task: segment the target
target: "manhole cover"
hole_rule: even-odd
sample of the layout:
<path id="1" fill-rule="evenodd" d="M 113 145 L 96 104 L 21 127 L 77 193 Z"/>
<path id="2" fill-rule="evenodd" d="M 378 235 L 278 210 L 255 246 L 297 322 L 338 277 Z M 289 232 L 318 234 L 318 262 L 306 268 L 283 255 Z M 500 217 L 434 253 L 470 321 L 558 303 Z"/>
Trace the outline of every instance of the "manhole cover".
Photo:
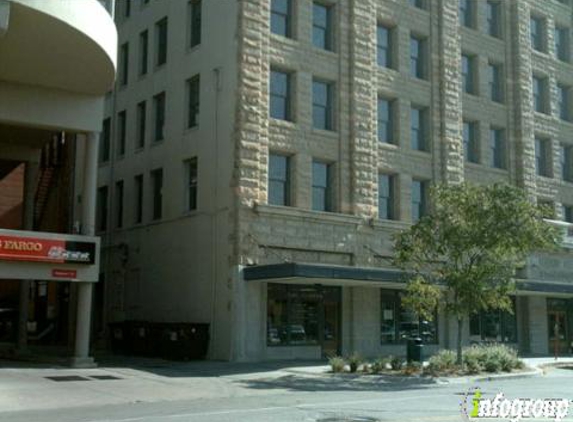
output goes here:
<path id="1" fill-rule="evenodd" d="M 90 381 L 90 379 L 85 377 L 71 375 L 69 376 L 52 376 L 44 377 L 47 379 L 58 382 L 80 381 Z"/>
<path id="2" fill-rule="evenodd" d="M 90 378 L 98 380 L 119 380 L 123 378 L 121 378 L 116 376 L 108 375 L 92 375 L 94 376 L 90 376 Z"/>
<path id="3" fill-rule="evenodd" d="M 335 417 L 330 417 L 319 419 L 315 422 L 380 422 L 380 420 L 375 418 L 358 416 L 339 416 Z"/>

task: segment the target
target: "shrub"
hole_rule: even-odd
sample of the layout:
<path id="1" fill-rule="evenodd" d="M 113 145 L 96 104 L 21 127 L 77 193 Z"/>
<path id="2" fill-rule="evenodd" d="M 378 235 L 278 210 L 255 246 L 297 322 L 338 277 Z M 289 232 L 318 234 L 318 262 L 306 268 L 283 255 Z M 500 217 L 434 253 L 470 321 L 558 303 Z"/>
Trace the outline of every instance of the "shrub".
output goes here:
<path id="1" fill-rule="evenodd" d="M 429 365 L 428 367 L 431 372 L 448 372 L 453 371 L 456 367 L 456 354 L 453 350 L 443 349 L 429 359 Z"/>
<path id="2" fill-rule="evenodd" d="M 381 357 L 376 360 L 371 366 L 371 371 L 374 373 L 380 373 L 392 368 L 391 364 L 392 356 L 384 356 L 386 357 Z"/>
<path id="3" fill-rule="evenodd" d="M 345 359 L 339 356 L 333 356 L 329 358 L 329 365 L 331 366 L 332 372 L 337 373 L 339 373 L 344 372 L 345 364 L 346 364 Z"/>
<path id="4" fill-rule="evenodd" d="M 477 373 L 484 370 L 492 373 L 504 371 L 509 372 L 514 369 L 523 368 L 523 362 L 519 360 L 515 350 L 505 345 L 494 344 L 488 345 L 475 345 L 464 349 L 463 354 L 463 358 L 465 370 L 469 373 Z"/>
<path id="5" fill-rule="evenodd" d="M 357 372 L 358 368 L 363 361 L 362 357 L 358 354 L 357 353 L 353 353 L 353 354 L 349 356 L 347 360 L 350 368 L 350 372 L 353 373 Z"/>
<path id="6" fill-rule="evenodd" d="M 391 356 L 389 357 L 390 361 L 390 365 L 392 370 L 400 370 L 402 367 L 404 363 L 404 359 L 400 357 L 396 356 Z"/>
<path id="7" fill-rule="evenodd" d="M 422 365 L 420 362 L 414 361 L 409 361 L 403 369 L 403 373 L 406 375 L 411 375 L 415 374 L 420 373 L 422 369 Z"/>
<path id="8" fill-rule="evenodd" d="M 472 374 L 476 374 L 483 371 L 484 356 L 484 352 L 482 347 L 475 346 L 471 346 L 463 350 L 462 355 L 464 368 L 467 373 Z"/>

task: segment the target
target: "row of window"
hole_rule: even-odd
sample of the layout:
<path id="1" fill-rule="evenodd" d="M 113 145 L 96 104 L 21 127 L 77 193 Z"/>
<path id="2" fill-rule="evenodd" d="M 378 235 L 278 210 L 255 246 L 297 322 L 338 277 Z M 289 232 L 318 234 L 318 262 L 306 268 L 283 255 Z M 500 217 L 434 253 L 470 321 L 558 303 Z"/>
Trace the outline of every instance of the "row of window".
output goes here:
<path id="1" fill-rule="evenodd" d="M 545 53 L 548 53 L 549 47 L 549 41 L 547 19 L 536 15 L 531 15 L 530 20 L 530 30 L 531 46 L 534 50 Z M 554 30 L 553 38 L 556 57 L 560 60 L 566 62 L 570 62 L 571 58 L 570 28 L 556 24 Z"/>
<path id="2" fill-rule="evenodd" d="M 553 151 L 551 139 L 536 137 L 535 140 L 535 162 L 536 174 L 545 177 L 554 177 L 553 164 Z M 573 145 L 568 145 L 562 144 L 559 149 L 560 162 L 561 166 L 561 179 L 567 182 L 573 182 Z"/>
<path id="3" fill-rule="evenodd" d="M 546 114 L 551 114 L 551 89 L 548 77 L 533 74 L 532 79 L 532 98 L 534 111 Z M 557 113 L 560 119 L 566 121 L 573 121 L 571 110 L 571 97 L 572 87 L 559 82 L 556 84 L 557 92 Z"/>
<path id="4" fill-rule="evenodd" d="M 168 19 L 165 17 L 156 22 L 154 34 L 155 40 L 155 50 L 154 65 L 157 67 L 164 65 L 167 61 L 168 43 Z M 188 4 L 189 11 L 188 42 L 190 48 L 197 46 L 201 43 L 202 0 L 191 0 Z M 138 56 L 138 76 L 143 76 L 148 73 L 149 63 L 149 31 L 147 29 L 139 33 Z M 128 85 L 130 72 L 130 47 L 129 42 L 125 42 L 119 47 L 118 70 L 118 79 L 120 86 Z M 124 6 L 124 10 L 131 10 L 129 6 Z M 129 5 L 129 0 L 124 3 Z"/>
<path id="5" fill-rule="evenodd" d="M 268 184 L 268 203 L 272 205 L 289 206 L 294 205 L 292 191 L 291 175 L 292 161 L 292 156 L 271 153 L 269 157 Z M 316 211 L 332 212 L 336 211 L 334 201 L 334 164 L 318 160 L 312 160 L 312 186 L 311 193 L 312 197 L 311 208 Z M 399 218 L 398 205 L 398 194 L 400 190 L 397 187 L 398 176 L 391 174 L 379 174 L 378 200 L 379 218 L 393 220 Z M 411 186 L 411 212 L 412 220 L 416 221 L 427 213 L 428 203 L 429 181 L 413 179 Z"/>
<path id="6" fill-rule="evenodd" d="M 198 159 L 194 157 L 184 161 L 184 194 L 185 198 L 184 213 L 197 209 L 198 177 Z M 149 174 L 149 205 L 151 221 L 160 220 L 163 215 L 163 198 L 164 176 L 162 168 L 152 170 Z M 133 224 L 143 223 L 145 203 L 144 174 L 134 176 L 131 188 L 133 195 Z M 96 227 L 97 231 L 106 231 L 108 228 L 109 186 L 100 186 L 97 192 Z M 124 180 L 115 181 L 114 190 L 114 208 L 112 216 L 114 228 L 124 228 L 124 200 L 125 184 Z"/>
<path id="7" fill-rule="evenodd" d="M 200 98 L 200 75 L 198 74 L 190 78 L 186 82 L 186 98 L 187 105 L 186 128 L 192 128 L 198 126 L 199 122 Z M 164 138 L 164 133 L 166 113 L 166 93 L 162 92 L 155 95 L 152 100 L 153 125 L 152 132 L 152 142 L 161 142 Z M 140 101 L 136 106 L 136 117 L 135 138 L 134 150 L 140 150 L 145 147 L 147 136 L 147 101 Z M 125 155 L 128 136 L 128 114 L 127 110 L 122 110 L 117 115 L 116 151 L 119 158 Z M 112 135 L 111 118 L 106 118 L 103 122 L 99 159 L 100 163 L 109 161 L 111 152 L 111 143 Z"/>
<path id="8" fill-rule="evenodd" d="M 477 30 L 479 24 L 477 18 L 479 14 L 478 7 L 485 7 L 485 32 L 489 35 L 496 38 L 503 38 L 503 14 L 503 10 L 502 10 L 504 2 L 499 0 L 487 0 L 486 2 L 474 0 L 459 0 L 459 19 L 460 25 Z"/>

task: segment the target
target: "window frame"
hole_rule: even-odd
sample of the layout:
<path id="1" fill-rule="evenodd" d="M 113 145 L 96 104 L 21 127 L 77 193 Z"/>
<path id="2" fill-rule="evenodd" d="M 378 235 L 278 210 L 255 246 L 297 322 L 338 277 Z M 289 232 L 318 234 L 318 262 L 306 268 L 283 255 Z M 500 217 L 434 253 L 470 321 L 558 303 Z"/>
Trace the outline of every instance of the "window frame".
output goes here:
<path id="1" fill-rule="evenodd" d="M 422 36 L 411 33 L 410 36 L 410 45 L 409 49 L 410 61 L 410 76 L 416 79 L 427 80 L 429 75 L 428 66 L 427 37 Z M 416 42 L 416 54 L 413 53 L 413 43 Z"/>
<path id="2" fill-rule="evenodd" d="M 200 45 L 202 40 L 202 13 L 203 15 L 202 6 L 203 8 L 202 0 L 190 0 L 188 3 L 188 10 L 189 8 L 188 17 L 189 21 L 188 28 L 189 33 L 188 38 L 188 44 L 189 48 L 193 48 Z"/>
<path id="3" fill-rule="evenodd" d="M 314 47 L 322 50 L 334 52 L 335 50 L 334 35 L 334 6 L 335 5 L 319 1 L 312 1 L 312 16 L 311 20 L 312 24 L 312 44 Z M 316 8 L 323 8 L 326 13 L 326 19 L 325 26 L 319 25 L 318 24 L 315 18 L 316 14 Z M 319 45 L 316 39 L 316 31 L 319 30 L 324 34 L 321 38 L 321 42 Z"/>
<path id="4" fill-rule="evenodd" d="M 157 68 L 162 66 L 167 63 L 168 53 L 169 37 L 168 39 L 168 19 L 166 15 L 155 23 L 156 43 L 155 65 Z"/>
<path id="5" fill-rule="evenodd" d="M 503 27 L 502 23 L 503 19 L 503 10 L 502 8 L 503 2 L 498 0 L 487 0 L 486 5 L 486 22 L 487 34 L 492 37 L 499 39 L 503 39 Z"/>
<path id="6" fill-rule="evenodd" d="M 462 129 L 462 136 L 464 151 L 464 157 L 465 161 L 471 163 L 476 164 L 480 164 L 480 153 L 479 142 L 480 138 L 479 133 L 479 122 L 472 120 L 463 120 Z"/>
<path id="7" fill-rule="evenodd" d="M 136 106 L 136 123 L 137 127 L 136 134 L 136 150 L 144 149 L 146 142 L 146 136 L 147 114 L 147 104 L 145 100 L 139 102 Z"/>
<path id="8" fill-rule="evenodd" d="M 151 191 L 152 194 L 151 197 L 152 202 L 151 207 L 151 219 L 154 221 L 162 220 L 163 216 L 163 193 L 164 179 L 163 168 L 157 168 L 150 171 Z"/>
<path id="9" fill-rule="evenodd" d="M 334 212 L 333 189 L 333 164 L 329 162 L 318 159 L 312 159 L 312 175 L 311 173 L 312 180 L 311 189 L 312 199 L 311 203 L 313 211 L 324 212 Z M 326 173 L 325 175 L 326 185 L 324 186 L 319 185 L 317 181 L 316 166 L 324 166 Z M 320 188 L 324 193 L 323 198 L 325 199 L 319 208 L 315 202 L 315 196 L 314 191 Z"/>
<path id="10" fill-rule="evenodd" d="M 186 127 L 189 129 L 199 126 L 200 112 L 200 97 L 201 99 L 200 91 L 201 83 L 200 74 L 198 73 L 186 80 L 187 102 L 187 123 Z"/>
<path id="11" fill-rule="evenodd" d="M 166 95 L 165 90 L 153 96 L 154 126 L 153 135 L 153 142 L 157 143 L 165 140 L 165 128 L 166 106 Z"/>
<path id="12" fill-rule="evenodd" d="M 411 186 L 411 221 L 416 223 L 420 219 L 427 215 L 428 211 L 428 191 L 429 181 L 424 179 L 413 178 Z M 416 184 L 419 184 L 420 198 L 419 202 L 414 200 L 414 190 Z M 417 207 L 418 211 L 417 212 L 417 217 L 416 219 L 413 211 Z"/>
<path id="13" fill-rule="evenodd" d="M 144 174 L 138 174 L 134 176 L 134 188 L 135 196 L 134 194 L 135 199 L 134 208 L 134 223 L 139 224 L 143 222 L 144 198 Z"/>
<path id="14" fill-rule="evenodd" d="M 507 150 L 506 131 L 504 128 L 494 127 L 490 127 L 490 149 L 491 153 L 490 162 L 490 166 L 497 169 L 506 170 L 507 168 Z M 496 152 L 500 152 L 497 155 Z M 498 136 L 499 133 L 500 139 Z"/>
<path id="15" fill-rule="evenodd" d="M 536 175 L 549 178 L 553 177 L 552 169 L 551 150 L 551 140 L 543 137 L 535 136 L 535 163 Z"/>
<path id="16" fill-rule="evenodd" d="M 384 220 L 397 220 L 396 203 L 396 190 L 397 177 L 395 174 L 385 173 L 378 173 L 378 218 Z M 387 184 L 388 192 L 386 196 L 383 195 L 382 186 L 383 185 L 382 181 Z M 380 212 L 384 209 L 384 213 Z"/>
<path id="17" fill-rule="evenodd" d="M 293 0 L 284 0 L 287 4 L 286 14 L 281 10 L 275 10 L 274 6 L 275 2 L 281 0 L 271 0 L 270 9 L 270 33 L 287 38 L 292 39 L 294 38 L 293 31 Z M 273 30 L 273 20 L 274 16 L 283 20 L 284 20 L 284 26 L 285 30 L 284 33 L 277 32 Z"/>
<path id="18" fill-rule="evenodd" d="M 416 151 L 429 152 L 430 148 L 429 141 L 429 108 L 426 106 L 421 106 L 412 104 L 410 108 L 410 146 L 412 150 Z M 414 131 L 413 118 L 413 114 L 414 112 L 418 113 L 418 119 L 419 124 L 417 129 Z M 418 136 L 411 136 L 415 132 Z"/>
<path id="19" fill-rule="evenodd" d="M 291 156 L 287 154 L 276 152 L 269 152 L 269 159 L 268 181 L 267 198 L 267 203 L 276 206 L 292 206 L 291 191 Z M 274 177 L 275 171 L 273 171 L 273 159 L 278 158 L 284 160 L 284 175 L 280 178 Z M 270 193 L 274 190 L 273 186 L 277 184 L 281 184 L 281 196 L 283 200 L 281 204 L 274 201 L 274 195 Z"/>
<path id="20" fill-rule="evenodd" d="M 190 212 L 198 210 L 198 157 L 194 156 L 184 161 L 185 181 L 185 203 L 184 212 Z"/>
<path id="21" fill-rule="evenodd" d="M 312 83 L 312 107 L 313 129 L 329 131 L 336 131 L 334 105 L 335 101 L 334 96 L 334 89 L 335 83 L 333 82 L 314 77 Z M 321 104 L 316 101 L 315 89 L 318 84 L 326 86 L 326 104 Z M 315 113 L 317 108 L 324 110 L 324 127 L 317 126 L 317 121 Z"/>
<path id="22" fill-rule="evenodd" d="M 292 72 L 281 68 L 271 67 L 269 78 L 269 117 L 273 119 L 294 122 L 292 109 L 293 101 L 293 80 Z M 284 93 L 282 93 L 282 89 L 277 89 L 273 82 L 277 80 L 275 76 L 279 76 L 284 77 L 285 81 Z M 274 115 L 275 108 L 273 106 L 277 100 L 279 101 L 284 112 L 284 115 Z"/>
<path id="23" fill-rule="evenodd" d="M 124 180 L 119 180 L 115 182 L 115 213 L 115 228 L 119 229 L 123 228 L 124 222 Z"/>

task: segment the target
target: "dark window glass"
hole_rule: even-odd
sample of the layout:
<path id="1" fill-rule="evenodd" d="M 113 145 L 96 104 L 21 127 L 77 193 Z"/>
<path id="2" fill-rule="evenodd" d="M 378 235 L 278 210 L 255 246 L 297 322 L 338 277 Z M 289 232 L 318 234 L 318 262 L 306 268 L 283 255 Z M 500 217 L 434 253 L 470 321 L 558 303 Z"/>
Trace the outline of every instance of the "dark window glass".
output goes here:
<path id="1" fill-rule="evenodd" d="M 135 223 L 141 223 L 143 218 L 143 175 L 138 175 L 134 177 L 135 196 L 134 219 Z"/>
<path id="2" fill-rule="evenodd" d="M 139 41 L 140 53 L 139 74 L 142 75 L 146 74 L 148 69 L 148 31 L 146 30 L 142 32 L 141 31 Z"/>
<path id="3" fill-rule="evenodd" d="M 548 92 L 547 79 L 539 77 L 533 76 L 532 80 L 533 102 L 534 110 L 541 113 L 548 114 Z"/>
<path id="4" fill-rule="evenodd" d="M 332 6 L 328 6 L 315 2 L 313 5 L 313 45 L 319 48 L 333 51 L 332 16 Z"/>
<path id="5" fill-rule="evenodd" d="M 270 81 L 270 115 L 272 118 L 284 120 L 291 120 L 291 101 L 290 97 L 291 93 L 291 88 L 290 75 L 289 73 L 277 70 L 271 70 Z"/>
<path id="6" fill-rule="evenodd" d="M 399 291 L 382 289 L 380 294 L 381 300 L 381 344 L 387 344 L 406 343 L 408 339 L 419 336 L 425 344 L 437 344 L 438 340 L 437 323 L 437 309 L 432 321 L 426 320 L 418 316 L 404 307 L 402 304 L 403 291 Z"/>
<path id="7" fill-rule="evenodd" d="M 165 112 L 165 94 L 164 92 L 154 96 L 154 113 L 155 117 L 154 134 L 154 141 L 159 141 L 164 139 Z"/>
<path id="8" fill-rule="evenodd" d="M 123 17 L 126 18 L 130 16 L 131 12 L 131 0 L 123 0 L 122 5 L 123 3 Z"/>
<path id="9" fill-rule="evenodd" d="M 463 124 L 463 129 L 462 133 L 463 135 L 464 155 L 466 160 L 470 162 L 477 163 L 479 162 L 479 150 L 477 128 L 477 123 L 464 121 Z"/>
<path id="10" fill-rule="evenodd" d="M 501 12 L 501 2 L 488 0 L 487 3 L 487 12 L 486 10 L 487 18 L 487 31 L 490 36 L 498 38 L 502 38 Z"/>
<path id="11" fill-rule="evenodd" d="M 573 223 L 573 206 L 567 205 L 563 205 L 563 218 L 565 222 L 569 223 Z"/>
<path id="12" fill-rule="evenodd" d="M 573 146 L 565 145 L 561 144 L 561 159 L 562 175 L 562 179 L 569 182 L 573 181 Z"/>
<path id="13" fill-rule="evenodd" d="M 333 86 L 331 83 L 315 80 L 313 82 L 313 127 L 318 129 L 329 130 L 333 130 L 333 112 L 332 108 L 333 102 Z"/>
<path id="14" fill-rule="evenodd" d="M 502 80 L 503 76 L 502 65 L 490 63 L 488 67 L 488 79 L 490 99 L 493 101 L 500 103 L 504 101 L 504 93 Z"/>
<path id="15" fill-rule="evenodd" d="M 515 300 L 513 300 L 513 313 L 497 310 L 493 310 L 472 315 L 470 318 L 470 341 L 473 343 L 486 342 L 517 343 L 517 329 L 515 305 Z"/>
<path id="16" fill-rule="evenodd" d="M 410 73 L 413 77 L 421 79 L 426 79 L 426 51 L 425 53 L 426 45 L 426 40 L 412 36 L 411 35 L 410 44 Z"/>
<path id="17" fill-rule="evenodd" d="M 97 231 L 103 231 L 107 230 L 108 206 L 108 186 L 103 186 L 98 188 L 97 193 L 97 197 L 96 220 L 96 225 Z"/>
<path id="18" fill-rule="evenodd" d="M 536 138 L 535 142 L 536 174 L 547 177 L 551 177 L 550 145 L 550 141 L 545 139 Z"/>
<path id="19" fill-rule="evenodd" d="M 162 203 L 163 191 L 162 193 L 163 185 L 163 169 L 156 169 L 151 172 L 152 192 L 152 220 L 162 219 Z"/>
<path id="20" fill-rule="evenodd" d="M 391 29 L 383 25 L 379 24 L 377 27 L 377 62 L 378 66 L 389 68 L 393 68 L 393 60 L 392 41 L 393 33 Z"/>
<path id="21" fill-rule="evenodd" d="M 395 193 L 394 180 L 395 176 L 384 174 L 379 174 L 378 179 L 378 204 L 379 218 L 384 219 L 391 220 L 395 219 Z"/>
<path id="22" fill-rule="evenodd" d="M 394 131 L 394 102 L 383 98 L 378 98 L 378 107 L 377 111 L 378 115 L 378 140 L 381 142 L 390 143 L 394 143 L 394 139 L 393 135 Z"/>
<path id="23" fill-rule="evenodd" d="M 123 213 L 124 185 L 124 181 L 117 181 L 115 185 L 115 201 L 116 213 L 115 218 L 116 228 L 120 228 L 123 227 Z"/>
<path id="24" fill-rule="evenodd" d="M 186 174 L 186 210 L 189 211 L 198 209 L 197 208 L 198 178 L 198 162 L 196 157 L 190 159 L 185 162 Z"/>
<path id="25" fill-rule="evenodd" d="M 428 136 L 427 117 L 427 109 L 423 108 L 413 107 L 411 109 L 411 147 L 413 150 L 426 151 L 428 150 L 428 146 L 426 141 Z"/>
<path id="26" fill-rule="evenodd" d="M 189 2 L 190 12 L 190 30 L 189 32 L 190 40 L 189 42 L 191 48 L 201 43 L 202 11 L 202 0 L 192 0 Z"/>
<path id="27" fill-rule="evenodd" d="M 559 60 L 566 62 L 570 62 L 570 32 L 568 28 L 562 27 L 555 27 L 555 43 L 556 53 Z"/>
<path id="28" fill-rule="evenodd" d="M 532 16 L 530 20 L 530 28 L 531 44 L 532 48 L 538 51 L 545 52 L 544 38 L 544 34 L 545 26 L 543 20 L 540 18 Z"/>
<path id="29" fill-rule="evenodd" d="M 111 144 L 111 118 L 105 118 L 102 125 L 102 130 L 99 155 L 99 161 L 102 163 L 109 161 L 110 156 Z"/>
<path id="30" fill-rule="evenodd" d="M 290 38 L 292 37 L 291 21 L 292 19 L 292 0 L 271 0 L 271 32 L 275 34 Z"/>
<path id="31" fill-rule="evenodd" d="M 460 24 L 467 27 L 471 28 L 475 28 L 475 4 L 473 0 L 459 0 L 459 14 Z"/>
<path id="32" fill-rule="evenodd" d="M 124 156 L 126 148 L 127 128 L 127 115 L 125 110 L 118 113 L 118 137 L 117 152 L 118 156 Z"/>
<path id="33" fill-rule="evenodd" d="M 145 147 L 146 129 L 146 103 L 147 102 L 143 101 L 137 104 L 137 148 L 139 149 Z"/>
<path id="34" fill-rule="evenodd" d="M 473 94 L 477 94 L 476 67 L 476 57 L 463 54 L 462 57 L 462 83 L 463 91 L 467 93 Z"/>
<path id="35" fill-rule="evenodd" d="M 558 96 L 558 105 L 559 115 L 560 119 L 567 121 L 571 121 L 570 102 L 570 88 L 561 84 L 557 84 Z"/>
<path id="36" fill-rule="evenodd" d="M 157 48 L 156 65 L 159 66 L 166 63 L 167 59 L 168 35 L 168 22 L 167 18 L 163 18 L 158 22 L 156 24 L 157 44 Z"/>
<path id="37" fill-rule="evenodd" d="M 290 158 L 287 156 L 274 154 L 270 154 L 269 159 L 269 169 L 268 192 L 268 203 L 274 205 L 279 205 L 286 206 L 290 205 Z"/>
<path id="38" fill-rule="evenodd" d="M 505 131 L 502 129 L 492 128 L 490 131 L 490 133 L 491 162 L 490 163 L 492 167 L 502 169 L 506 169 L 506 152 Z"/>
<path id="39" fill-rule="evenodd" d="M 312 209 L 318 211 L 332 211 L 331 176 L 331 165 L 317 161 L 313 161 L 312 176 Z"/>
<path id="40" fill-rule="evenodd" d="M 129 71 L 129 44 L 124 42 L 120 48 L 120 70 L 119 81 L 122 86 L 127 85 L 128 81 Z"/>
<path id="41" fill-rule="evenodd" d="M 200 75 L 195 75 L 187 81 L 188 99 L 188 126 L 189 128 L 197 126 L 199 122 L 200 102 Z"/>
<path id="42" fill-rule="evenodd" d="M 416 222 L 426 214 L 427 210 L 427 189 L 428 183 L 424 181 L 417 180 L 413 180 L 412 183 L 411 197 L 412 205 L 411 216 L 413 222 Z"/>
<path id="43" fill-rule="evenodd" d="M 425 0 L 409 0 L 409 4 L 413 7 L 419 8 L 421 9 L 425 9 Z"/>

